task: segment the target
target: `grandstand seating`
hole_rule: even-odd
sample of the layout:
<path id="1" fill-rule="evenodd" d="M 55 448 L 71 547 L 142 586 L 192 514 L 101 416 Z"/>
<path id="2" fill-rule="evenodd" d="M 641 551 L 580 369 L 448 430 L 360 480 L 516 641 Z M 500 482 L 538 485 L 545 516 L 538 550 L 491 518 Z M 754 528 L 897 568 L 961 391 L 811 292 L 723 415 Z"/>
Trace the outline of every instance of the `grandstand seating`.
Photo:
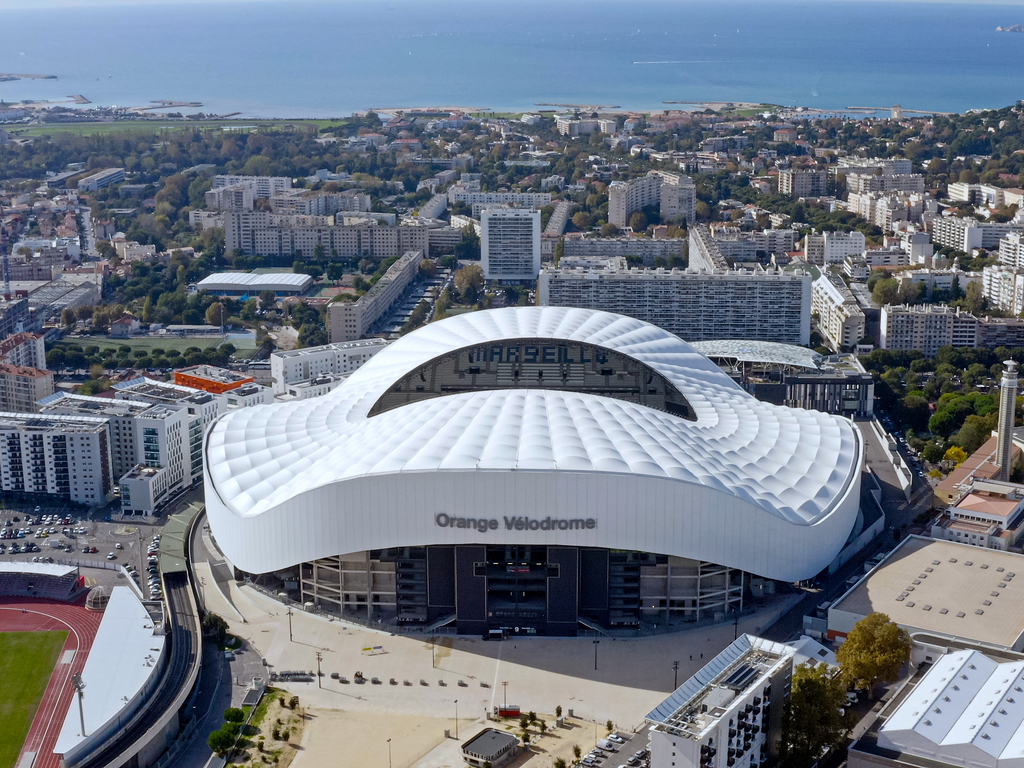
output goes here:
<path id="1" fill-rule="evenodd" d="M 79 594 L 82 586 L 82 580 L 76 571 L 62 576 L 29 572 L 0 572 L 0 595 L 26 597 L 24 596 L 61 600 L 71 600 Z"/>

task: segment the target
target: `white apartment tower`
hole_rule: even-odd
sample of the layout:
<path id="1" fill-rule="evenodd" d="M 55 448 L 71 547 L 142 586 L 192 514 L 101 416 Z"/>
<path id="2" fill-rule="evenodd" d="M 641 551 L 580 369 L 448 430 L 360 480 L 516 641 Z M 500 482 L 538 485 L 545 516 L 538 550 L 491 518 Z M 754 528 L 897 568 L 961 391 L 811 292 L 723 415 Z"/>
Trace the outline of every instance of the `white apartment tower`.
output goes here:
<path id="1" fill-rule="evenodd" d="M 531 281 L 537 278 L 541 264 L 540 212 L 536 210 L 498 208 L 484 210 L 481 214 L 481 243 L 482 267 L 485 279 L 504 281 Z"/>

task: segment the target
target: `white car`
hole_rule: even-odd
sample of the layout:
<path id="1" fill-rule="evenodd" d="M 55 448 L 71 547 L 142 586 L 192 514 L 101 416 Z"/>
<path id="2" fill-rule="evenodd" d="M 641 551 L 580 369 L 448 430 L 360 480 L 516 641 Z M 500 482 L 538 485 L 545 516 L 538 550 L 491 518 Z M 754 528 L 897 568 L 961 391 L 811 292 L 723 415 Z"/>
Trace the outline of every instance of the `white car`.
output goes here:
<path id="1" fill-rule="evenodd" d="M 623 738 L 616 734 L 611 734 L 608 736 L 608 740 L 612 741 L 619 744 L 625 744 L 627 740 Z"/>

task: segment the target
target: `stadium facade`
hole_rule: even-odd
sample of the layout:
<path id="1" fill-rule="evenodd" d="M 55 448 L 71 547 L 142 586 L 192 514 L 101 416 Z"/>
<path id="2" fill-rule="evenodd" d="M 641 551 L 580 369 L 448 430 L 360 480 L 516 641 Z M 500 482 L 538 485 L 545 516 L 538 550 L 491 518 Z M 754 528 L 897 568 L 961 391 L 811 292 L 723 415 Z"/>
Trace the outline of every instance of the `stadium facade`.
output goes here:
<path id="1" fill-rule="evenodd" d="M 468 313 L 428 325 L 396 341 L 322 398 L 242 409 L 219 418 L 206 435 L 207 510 L 213 535 L 235 569 L 251 574 L 277 573 L 317 609 L 424 626 L 454 625 L 460 633 L 508 632 L 574 635 L 581 626 L 629 626 L 645 619 L 694 621 L 715 618 L 740 608 L 767 581 L 810 578 L 825 568 L 845 544 L 858 516 L 863 447 L 858 430 L 843 417 L 759 402 L 680 338 L 640 320 L 604 312 L 560 307 L 520 307 Z"/>

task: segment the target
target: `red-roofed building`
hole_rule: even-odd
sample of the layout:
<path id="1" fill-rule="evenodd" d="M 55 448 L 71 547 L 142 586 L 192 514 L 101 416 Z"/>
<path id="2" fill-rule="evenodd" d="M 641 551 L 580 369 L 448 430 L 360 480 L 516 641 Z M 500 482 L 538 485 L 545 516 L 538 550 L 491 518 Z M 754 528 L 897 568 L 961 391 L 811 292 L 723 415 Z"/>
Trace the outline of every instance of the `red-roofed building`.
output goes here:
<path id="1" fill-rule="evenodd" d="M 0 362 L 0 411 L 11 412 L 33 412 L 37 410 L 36 401 L 54 393 L 54 381 L 52 371 Z"/>

